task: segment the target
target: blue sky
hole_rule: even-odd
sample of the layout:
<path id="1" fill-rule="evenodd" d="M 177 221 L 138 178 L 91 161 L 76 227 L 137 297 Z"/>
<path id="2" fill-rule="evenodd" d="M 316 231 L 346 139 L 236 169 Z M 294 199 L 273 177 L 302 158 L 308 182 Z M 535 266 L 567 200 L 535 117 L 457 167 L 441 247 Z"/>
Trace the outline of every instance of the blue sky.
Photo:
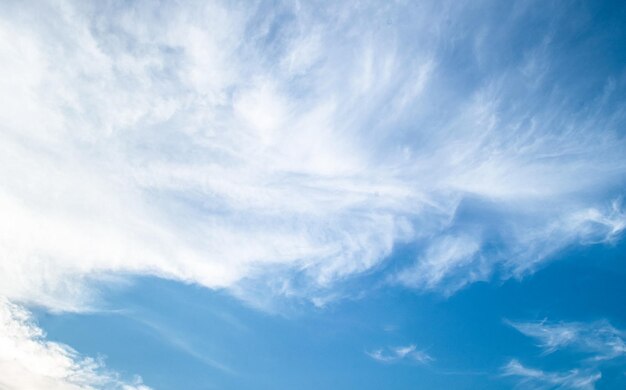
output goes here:
<path id="1" fill-rule="evenodd" d="M 617 389 L 626 387 L 626 268 L 624 261 L 626 150 L 626 7 L 619 2 L 321 2 L 8 2 L 0 5 L 1 72 L 0 159 L 0 388 L 23 389 L 397 388 L 402 389 Z"/>
<path id="2" fill-rule="evenodd" d="M 544 322 L 567 326 L 572 323 L 593 324 L 600 319 L 622 328 L 626 322 L 623 306 L 625 268 L 620 259 L 625 250 L 622 246 L 609 249 L 595 247 L 573 253 L 530 278 L 502 283 L 478 283 L 446 299 L 430 294 L 418 294 L 398 288 L 370 291 L 366 298 L 342 301 L 323 309 L 299 306 L 284 308 L 280 315 L 270 315 L 253 309 L 222 293 L 155 279 L 137 280 L 130 289 L 109 296 L 109 309 L 117 314 L 40 315 L 39 320 L 51 339 L 65 341 L 92 355 L 105 353 L 109 367 L 125 373 L 141 372 L 144 381 L 168 388 L 204 389 L 209 388 L 416 388 L 503 389 L 513 387 L 520 378 L 503 376 L 503 367 L 515 358 L 533 368 L 565 373 L 573 369 L 602 372 L 602 378 L 596 382 L 597 388 L 622 388 L 625 383 L 623 357 L 597 363 L 587 359 L 611 348 L 590 351 L 561 348 L 547 354 L 538 341 L 515 329 L 511 324 Z M 395 357 L 392 348 L 411 346 L 433 358 L 426 361 Z M 377 350 L 390 361 L 382 362 L 371 357 Z M 104 329 L 105 337 L 93 337 L 93 328 Z M 530 383 L 530 388 L 541 388 L 540 384 Z"/>

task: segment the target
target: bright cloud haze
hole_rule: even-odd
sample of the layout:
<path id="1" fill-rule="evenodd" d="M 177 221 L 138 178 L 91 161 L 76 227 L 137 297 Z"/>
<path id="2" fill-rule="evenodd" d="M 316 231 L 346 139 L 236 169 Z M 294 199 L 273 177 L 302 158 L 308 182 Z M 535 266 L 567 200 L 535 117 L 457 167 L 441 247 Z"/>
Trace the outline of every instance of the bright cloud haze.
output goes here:
<path id="1" fill-rule="evenodd" d="M 0 107 L 0 309 L 2 313 L 0 375 L 6 388 L 161 388 L 137 377 L 122 378 L 95 357 L 85 357 L 60 341 L 48 341 L 30 310 L 63 315 L 103 312 L 109 290 L 125 290 L 137 278 L 153 277 L 225 292 L 258 311 L 281 315 L 284 302 L 323 311 L 340 302 L 364 299 L 375 291 L 400 290 L 445 301 L 482 281 L 496 286 L 511 280 L 521 283 L 576 248 L 618 249 L 626 224 L 625 56 L 619 52 L 625 42 L 624 5 L 556 2 L 302 2 L 8 2 L 0 4 L 0 88 L 3 103 Z M 590 355 L 576 371 L 530 368 L 515 358 L 504 359 L 493 376 L 520 379 L 520 387 L 595 389 L 603 364 L 622 364 L 626 351 L 622 331 L 603 318 L 537 318 L 527 317 L 500 322 L 535 340 L 546 355 L 568 347 Z M 390 365 L 431 367 L 441 362 L 436 353 L 410 339 L 365 347 L 365 358 Z M 614 16 L 605 24 L 597 18 L 604 12 Z"/>

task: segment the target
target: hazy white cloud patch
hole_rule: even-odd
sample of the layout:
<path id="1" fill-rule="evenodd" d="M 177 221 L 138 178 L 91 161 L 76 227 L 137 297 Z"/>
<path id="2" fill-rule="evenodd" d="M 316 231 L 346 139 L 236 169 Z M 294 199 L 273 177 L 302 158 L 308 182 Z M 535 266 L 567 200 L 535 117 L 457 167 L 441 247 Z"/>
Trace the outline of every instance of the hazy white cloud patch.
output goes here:
<path id="1" fill-rule="evenodd" d="M 424 351 L 418 350 L 416 346 L 412 344 L 404 346 L 381 348 L 366 352 L 368 356 L 377 361 L 383 363 L 411 362 L 421 364 L 428 364 L 435 359 Z"/>
<path id="2" fill-rule="evenodd" d="M 465 236 L 444 236 L 432 241 L 416 264 L 396 275 L 396 280 L 405 285 L 417 288 L 433 289 L 442 285 L 446 278 L 452 277 L 462 274 L 462 279 L 455 281 L 451 281 L 445 284 L 453 291 L 472 281 L 486 279 L 489 275 L 491 268 L 490 264 L 485 263 L 485 259 L 480 252 L 480 241 L 476 238 Z"/>
<path id="3" fill-rule="evenodd" d="M 34 323 L 31 314 L 22 307 L 2 299 L 0 303 L 0 388 L 7 389 L 25 389 L 84 390 L 99 389 L 132 390 L 150 390 L 148 386 L 142 384 L 141 378 L 137 377 L 130 381 L 123 381 L 118 374 L 106 369 L 102 360 L 82 356 L 70 347 L 63 344 L 46 340 L 44 332 Z"/>

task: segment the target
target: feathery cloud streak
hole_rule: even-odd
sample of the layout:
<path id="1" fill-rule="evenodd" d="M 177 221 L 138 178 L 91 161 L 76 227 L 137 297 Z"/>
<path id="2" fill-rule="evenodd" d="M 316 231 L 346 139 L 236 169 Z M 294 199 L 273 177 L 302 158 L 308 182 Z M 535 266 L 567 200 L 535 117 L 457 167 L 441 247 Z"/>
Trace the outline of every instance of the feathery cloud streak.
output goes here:
<path id="1" fill-rule="evenodd" d="M 595 389 L 595 383 L 602 377 L 599 372 L 580 370 L 576 369 L 565 372 L 549 372 L 524 366 L 518 360 L 511 360 L 503 369 L 503 375 L 517 377 L 521 379 L 518 387 L 532 389 L 570 389 L 591 390 Z"/>
<path id="2" fill-rule="evenodd" d="M 510 325 L 523 334 L 537 340 L 539 346 L 548 354 L 566 348 L 573 349 L 593 355 L 593 360 L 606 360 L 626 356 L 626 343 L 624 339 L 624 332 L 615 328 L 605 320 L 591 323 L 564 322 L 553 323 L 545 320 L 538 322 L 509 322 Z"/>
<path id="3" fill-rule="evenodd" d="M 580 352 L 590 355 L 591 357 L 582 361 L 582 368 L 563 372 L 545 372 L 541 370 L 526 367 L 513 358 L 503 369 L 503 375 L 519 377 L 521 385 L 527 385 L 532 388 L 548 388 L 595 389 L 595 384 L 602 376 L 603 365 L 609 360 L 623 358 L 626 354 L 626 345 L 624 341 L 624 333 L 614 327 L 606 321 L 598 321 L 589 323 L 575 322 L 551 322 L 545 320 L 536 322 L 507 322 L 513 327 L 524 335 L 537 340 L 539 347 L 544 350 L 544 354 L 550 354 L 560 350 L 567 350 Z"/>
<path id="4" fill-rule="evenodd" d="M 434 360 L 430 355 L 423 351 L 417 350 L 415 345 L 411 344 L 410 345 L 395 347 L 391 347 L 383 349 L 378 349 L 367 352 L 368 356 L 377 361 L 384 363 L 393 363 L 401 361 L 415 362 L 421 364 L 426 364 Z"/>

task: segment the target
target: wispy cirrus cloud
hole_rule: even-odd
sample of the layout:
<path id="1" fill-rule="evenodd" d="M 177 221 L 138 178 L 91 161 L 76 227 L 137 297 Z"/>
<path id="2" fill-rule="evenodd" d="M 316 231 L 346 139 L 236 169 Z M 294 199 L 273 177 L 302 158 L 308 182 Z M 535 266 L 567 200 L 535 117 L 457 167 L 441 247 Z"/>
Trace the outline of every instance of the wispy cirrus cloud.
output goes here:
<path id="1" fill-rule="evenodd" d="M 562 372 L 555 372 L 545 371 L 524 366 L 517 360 L 513 359 L 503 367 L 502 371 L 504 376 L 512 376 L 521 379 L 517 386 L 521 388 L 538 389 L 572 389 L 591 390 L 595 389 L 595 384 L 601 377 L 601 373 L 591 370 L 580 370 L 576 369 Z"/>
<path id="2" fill-rule="evenodd" d="M 560 372 L 547 372 L 537 369 L 526 367 L 514 358 L 502 369 L 504 376 L 514 376 L 520 378 L 520 385 L 532 388 L 595 389 L 595 384 L 602 376 L 602 371 L 608 360 L 619 359 L 626 356 L 626 345 L 624 341 L 624 332 L 614 328 L 607 320 L 586 323 L 580 322 L 550 322 L 546 320 L 531 322 L 519 322 L 507 321 L 508 324 L 526 336 L 533 338 L 538 342 L 537 346 L 543 350 L 545 354 L 551 354 L 559 350 L 581 352 L 590 356 L 590 358 L 580 361 L 581 368 Z"/>
<path id="3" fill-rule="evenodd" d="M 563 349 L 569 349 L 591 354 L 593 360 L 607 360 L 626 356 L 626 343 L 624 339 L 624 332 L 615 328 L 607 321 L 600 321 L 588 323 L 576 322 L 550 322 L 546 320 L 531 322 L 509 322 L 507 323 L 523 334 L 534 339 L 538 342 L 538 346 L 544 350 L 546 354 Z"/>
<path id="4" fill-rule="evenodd" d="M 384 363 L 395 363 L 403 361 L 406 362 L 412 362 L 422 364 L 427 364 L 433 361 L 435 359 L 425 352 L 417 349 L 416 345 L 410 344 L 410 345 L 395 347 L 389 347 L 382 349 L 376 349 L 365 353 L 376 361 Z"/>

